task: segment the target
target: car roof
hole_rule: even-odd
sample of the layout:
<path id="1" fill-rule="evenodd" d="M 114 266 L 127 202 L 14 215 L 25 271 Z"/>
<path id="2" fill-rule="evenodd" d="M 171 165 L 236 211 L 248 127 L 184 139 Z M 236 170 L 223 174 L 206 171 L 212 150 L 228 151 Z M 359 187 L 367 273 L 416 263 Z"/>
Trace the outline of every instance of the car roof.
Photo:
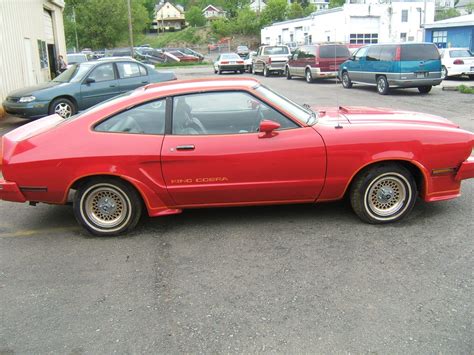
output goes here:
<path id="1" fill-rule="evenodd" d="M 253 78 L 246 77 L 244 78 L 234 78 L 230 79 L 226 78 L 205 78 L 185 80 L 178 80 L 166 82 L 149 84 L 135 90 L 138 93 L 143 92 L 157 94 L 167 92 L 184 92 L 199 91 L 205 89 L 227 90 L 246 89 L 251 89 L 260 84 L 260 82 Z"/>

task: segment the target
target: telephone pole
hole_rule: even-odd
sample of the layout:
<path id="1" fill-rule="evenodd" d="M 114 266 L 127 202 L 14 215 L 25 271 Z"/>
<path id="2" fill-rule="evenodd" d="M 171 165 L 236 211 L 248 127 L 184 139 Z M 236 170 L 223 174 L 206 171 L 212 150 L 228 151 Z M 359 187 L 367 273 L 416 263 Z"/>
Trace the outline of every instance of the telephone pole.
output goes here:
<path id="1" fill-rule="evenodd" d="M 132 58 L 134 55 L 133 36 L 132 19 L 131 8 L 131 4 L 130 1 L 132 0 L 127 0 L 128 12 L 128 20 L 129 34 L 129 38 L 131 54 Z"/>

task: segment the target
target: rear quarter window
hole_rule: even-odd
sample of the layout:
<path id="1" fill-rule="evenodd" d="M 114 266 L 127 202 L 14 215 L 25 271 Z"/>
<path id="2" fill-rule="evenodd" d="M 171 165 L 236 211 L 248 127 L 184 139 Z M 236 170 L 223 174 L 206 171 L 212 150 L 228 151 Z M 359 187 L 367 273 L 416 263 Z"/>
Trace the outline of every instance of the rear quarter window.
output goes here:
<path id="1" fill-rule="evenodd" d="M 347 47 L 343 45 L 324 45 L 319 47 L 319 57 L 322 58 L 326 58 L 343 57 L 347 58 L 351 55 Z"/>
<path id="2" fill-rule="evenodd" d="M 401 61 L 438 60 L 440 59 L 440 55 L 438 50 L 435 45 L 431 44 L 411 44 L 407 45 L 401 45 Z"/>

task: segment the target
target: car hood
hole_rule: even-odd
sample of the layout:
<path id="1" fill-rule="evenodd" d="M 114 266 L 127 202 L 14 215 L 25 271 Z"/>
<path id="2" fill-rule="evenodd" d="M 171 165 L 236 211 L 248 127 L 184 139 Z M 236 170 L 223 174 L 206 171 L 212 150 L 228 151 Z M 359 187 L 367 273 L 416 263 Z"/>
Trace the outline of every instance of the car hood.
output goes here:
<path id="1" fill-rule="evenodd" d="M 444 118 L 430 114 L 382 108 L 364 107 L 354 107 L 342 106 L 338 109 L 334 107 L 318 107 L 316 106 L 311 108 L 319 114 L 321 122 L 337 122 L 355 124 L 382 124 L 405 125 L 426 125 L 458 128 L 459 126 L 452 122 Z"/>
<path id="2" fill-rule="evenodd" d="M 63 83 L 51 81 L 49 82 L 44 83 L 37 85 L 28 87 L 10 92 L 7 96 L 15 97 L 19 97 L 33 95 L 38 92 L 42 91 L 59 86 L 59 85 L 63 85 L 63 86 L 68 84 L 70 83 Z"/>

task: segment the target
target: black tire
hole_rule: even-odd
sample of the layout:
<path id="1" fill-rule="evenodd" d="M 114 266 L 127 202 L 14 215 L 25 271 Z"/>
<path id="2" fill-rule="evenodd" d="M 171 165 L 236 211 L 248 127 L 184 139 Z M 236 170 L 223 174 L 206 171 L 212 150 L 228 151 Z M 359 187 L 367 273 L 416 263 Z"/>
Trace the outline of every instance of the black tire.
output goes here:
<path id="1" fill-rule="evenodd" d="M 351 186 L 350 193 L 350 200 L 353 209 L 360 219 L 368 223 L 375 224 L 381 224 L 399 221 L 409 214 L 415 203 L 418 195 L 416 183 L 412 175 L 407 169 L 400 165 L 396 164 L 382 164 L 364 170 L 357 175 Z"/>
<path id="2" fill-rule="evenodd" d="M 217 70 L 215 68 L 214 70 L 214 74 L 217 74 Z"/>
<path id="3" fill-rule="evenodd" d="M 74 103 L 70 100 L 66 98 L 58 98 L 54 100 L 50 104 L 48 112 L 50 114 L 58 113 L 62 118 L 67 118 L 73 115 L 77 112 L 77 109 Z"/>
<path id="4" fill-rule="evenodd" d="M 313 78 L 311 72 L 311 70 L 310 69 L 306 69 L 305 74 L 305 79 L 307 83 L 311 83 L 313 82 Z"/>
<path id="5" fill-rule="evenodd" d="M 270 76 L 270 72 L 265 64 L 263 71 L 263 75 L 266 77 L 269 77 Z"/>
<path id="6" fill-rule="evenodd" d="M 250 68 L 250 73 L 256 75 L 257 75 L 257 72 L 256 74 L 255 69 L 253 65 L 251 65 Z"/>
<path id="7" fill-rule="evenodd" d="M 73 204 L 74 214 L 77 221 L 83 227 L 90 233 L 97 236 L 115 236 L 132 230 L 137 224 L 142 214 L 143 204 L 141 197 L 135 189 L 127 183 L 118 179 L 110 178 L 94 178 L 80 186 L 75 195 Z"/>
<path id="8" fill-rule="evenodd" d="M 424 86 L 418 87 L 418 91 L 422 94 L 426 94 L 430 92 L 432 88 L 431 84 L 430 86 Z"/>
<path id="9" fill-rule="evenodd" d="M 443 64 L 441 71 L 441 77 L 443 80 L 448 78 L 448 73 L 447 69 Z"/>
<path id="10" fill-rule="evenodd" d="M 342 74 L 342 79 L 341 79 L 343 87 L 347 89 L 352 88 L 353 84 L 351 80 L 347 71 L 344 71 Z"/>
<path id="11" fill-rule="evenodd" d="M 377 78 L 377 83 L 376 88 L 377 86 L 377 92 L 382 95 L 384 95 L 388 94 L 389 90 L 389 85 L 387 80 L 385 76 L 382 75 Z"/>
<path id="12" fill-rule="evenodd" d="M 290 70 L 289 66 L 287 66 L 285 67 L 286 79 L 291 80 L 292 78 L 290 71 Z"/>
<path id="13" fill-rule="evenodd" d="M 470 80 L 474 80 L 474 75 L 470 74 L 472 75 L 468 75 L 468 76 Z"/>
<path id="14" fill-rule="evenodd" d="M 243 68 L 241 71 L 240 69 L 240 74 L 244 74 L 245 70 Z"/>
<path id="15" fill-rule="evenodd" d="M 217 70 L 219 76 L 220 75 L 222 74 L 222 71 L 220 67 L 218 67 L 218 72 Z"/>

